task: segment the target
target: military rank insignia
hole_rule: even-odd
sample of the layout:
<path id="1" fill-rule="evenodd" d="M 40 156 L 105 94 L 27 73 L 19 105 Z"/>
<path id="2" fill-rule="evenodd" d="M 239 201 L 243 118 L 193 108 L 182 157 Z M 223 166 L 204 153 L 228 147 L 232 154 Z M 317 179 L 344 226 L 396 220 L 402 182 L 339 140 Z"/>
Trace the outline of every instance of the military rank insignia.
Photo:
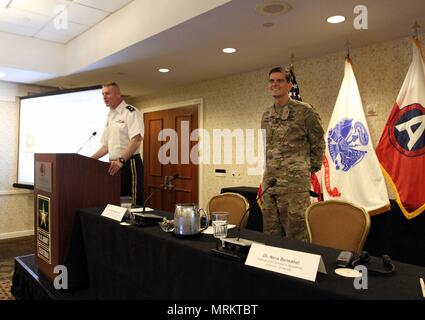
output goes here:
<path id="1" fill-rule="evenodd" d="M 135 110 L 135 108 L 131 106 L 127 106 L 126 108 L 131 112 L 134 112 Z"/>

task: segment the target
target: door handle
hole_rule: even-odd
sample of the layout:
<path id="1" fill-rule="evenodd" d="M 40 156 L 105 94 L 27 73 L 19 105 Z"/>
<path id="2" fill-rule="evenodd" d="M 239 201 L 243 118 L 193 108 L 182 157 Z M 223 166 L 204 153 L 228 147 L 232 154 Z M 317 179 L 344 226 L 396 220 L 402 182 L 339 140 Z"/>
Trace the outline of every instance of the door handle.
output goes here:
<path id="1" fill-rule="evenodd" d="M 169 176 L 164 176 L 164 181 L 163 188 L 164 190 L 168 190 L 169 180 Z"/>
<path id="2" fill-rule="evenodd" d="M 174 176 L 165 176 L 164 179 L 164 187 L 163 185 L 164 190 L 173 190 L 174 186 L 173 183 L 172 183 L 175 178 Z"/>

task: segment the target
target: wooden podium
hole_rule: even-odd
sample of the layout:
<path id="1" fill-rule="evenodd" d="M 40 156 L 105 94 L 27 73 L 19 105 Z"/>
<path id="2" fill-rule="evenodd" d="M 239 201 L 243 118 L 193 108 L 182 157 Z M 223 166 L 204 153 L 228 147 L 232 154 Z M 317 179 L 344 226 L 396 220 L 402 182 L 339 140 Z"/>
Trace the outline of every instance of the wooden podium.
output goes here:
<path id="1" fill-rule="evenodd" d="M 36 263 L 40 272 L 52 281 L 58 274 L 53 273 L 55 266 L 63 264 L 73 225 L 75 213 L 77 208 L 99 207 L 108 204 L 120 204 L 120 174 L 111 177 L 108 172 L 109 164 L 87 157 L 76 154 L 35 154 L 34 161 L 35 168 L 34 199 L 36 246 Z"/>

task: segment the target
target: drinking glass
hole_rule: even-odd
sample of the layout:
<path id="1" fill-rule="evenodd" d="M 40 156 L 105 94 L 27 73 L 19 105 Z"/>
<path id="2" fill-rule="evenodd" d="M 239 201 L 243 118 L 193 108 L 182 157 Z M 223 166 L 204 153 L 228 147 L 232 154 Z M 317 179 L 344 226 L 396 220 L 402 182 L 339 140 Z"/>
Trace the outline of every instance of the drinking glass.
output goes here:
<path id="1" fill-rule="evenodd" d="M 213 212 L 211 216 L 213 229 L 213 234 L 215 238 L 219 238 L 221 239 L 227 237 L 228 222 L 228 218 L 229 214 L 226 212 Z"/>
<path id="2" fill-rule="evenodd" d="M 130 221 L 132 221 L 134 220 L 134 216 L 131 212 L 132 204 L 132 197 L 130 196 L 122 196 L 124 197 L 120 197 L 120 206 L 125 208 L 127 209 L 126 214 L 126 215 Z"/>

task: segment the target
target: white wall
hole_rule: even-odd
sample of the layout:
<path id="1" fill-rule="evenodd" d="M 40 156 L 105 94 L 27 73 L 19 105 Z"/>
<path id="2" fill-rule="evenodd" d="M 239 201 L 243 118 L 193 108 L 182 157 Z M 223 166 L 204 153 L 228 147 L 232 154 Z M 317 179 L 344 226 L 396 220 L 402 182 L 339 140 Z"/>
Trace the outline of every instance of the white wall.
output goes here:
<path id="1" fill-rule="evenodd" d="M 19 103 L 18 96 L 24 96 L 31 92 L 38 93 L 43 89 L 37 87 L 14 84 L 0 81 L 0 181 L 0 239 L 24 236 L 33 234 L 34 225 L 33 212 L 33 192 L 27 190 L 12 188 L 13 183 L 16 183 L 17 173 L 18 130 L 19 108 Z"/>
<path id="2" fill-rule="evenodd" d="M 41 73 L 51 77 L 63 75 L 65 72 L 65 46 L 61 44 L 29 37 L 0 32 L 0 42 L 1 46 L 0 55 L 0 67 L 6 67 L 20 70 L 24 73 L 24 70 Z"/>

